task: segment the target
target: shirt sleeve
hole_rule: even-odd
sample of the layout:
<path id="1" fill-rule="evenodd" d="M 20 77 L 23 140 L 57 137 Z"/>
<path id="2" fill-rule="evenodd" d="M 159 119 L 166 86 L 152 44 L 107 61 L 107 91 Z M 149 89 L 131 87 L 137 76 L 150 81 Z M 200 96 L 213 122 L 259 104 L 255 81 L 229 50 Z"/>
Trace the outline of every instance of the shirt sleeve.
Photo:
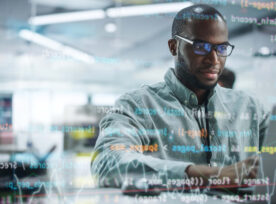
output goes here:
<path id="1" fill-rule="evenodd" d="M 120 187 L 125 180 L 132 179 L 130 175 L 134 175 L 136 178 L 161 179 L 163 184 L 166 183 L 166 179 L 182 179 L 186 178 L 185 169 L 193 163 L 161 159 L 160 152 L 161 145 L 156 144 L 150 146 L 151 139 L 147 134 L 143 134 L 149 120 L 147 117 L 138 117 L 135 114 L 135 107 L 139 107 L 138 99 L 134 100 L 132 96 L 128 94 L 124 94 L 116 103 L 114 108 L 104 117 L 100 123 L 100 133 L 95 146 L 96 157 L 92 162 L 92 175 L 96 176 L 100 186 L 105 186 Z M 153 156 L 142 151 L 144 147 L 149 148 L 155 153 Z"/>
<path id="2" fill-rule="evenodd" d="M 261 110 L 259 126 L 259 150 L 260 150 L 264 143 L 265 137 L 265 136 L 267 133 L 270 117 L 271 113 L 269 112 L 261 105 Z"/>

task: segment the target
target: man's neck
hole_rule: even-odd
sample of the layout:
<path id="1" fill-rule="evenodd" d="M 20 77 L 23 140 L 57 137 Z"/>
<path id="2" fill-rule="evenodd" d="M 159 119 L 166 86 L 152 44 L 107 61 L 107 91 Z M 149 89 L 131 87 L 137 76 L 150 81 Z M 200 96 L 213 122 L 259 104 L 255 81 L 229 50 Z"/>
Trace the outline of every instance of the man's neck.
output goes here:
<path id="1" fill-rule="evenodd" d="M 174 69 L 175 75 L 182 84 L 196 94 L 199 106 L 200 105 L 202 105 L 205 101 L 207 98 L 210 92 L 210 90 L 206 89 L 201 89 L 197 88 L 189 83 L 187 79 L 184 77 L 187 73 L 183 71 L 183 69 L 179 67 L 176 67 L 175 71 Z"/>
<path id="2" fill-rule="evenodd" d="M 196 94 L 198 102 L 198 105 L 202 105 L 204 103 L 208 96 L 210 92 L 209 90 L 202 89 L 198 89 L 189 85 L 190 84 L 184 83 L 183 82 L 181 83 L 189 89 Z"/>
<path id="3" fill-rule="evenodd" d="M 200 105 L 202 105 L 204 103 L 210 92 L 210 90 L 202 89 L 195 88 L 195 87 L 191 85 L 184 79 L 177 74 L 176 75 L 176 76 L 182 84 L 196 94 L 199 106 Z"/>

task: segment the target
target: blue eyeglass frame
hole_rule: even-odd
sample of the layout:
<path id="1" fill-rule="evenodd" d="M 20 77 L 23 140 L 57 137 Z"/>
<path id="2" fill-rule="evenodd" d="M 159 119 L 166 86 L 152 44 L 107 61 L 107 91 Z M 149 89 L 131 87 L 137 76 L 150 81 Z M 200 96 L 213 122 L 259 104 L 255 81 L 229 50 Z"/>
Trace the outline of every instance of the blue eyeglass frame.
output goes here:
<path id="1" fill-rule="evenodd" d="M 204 45 L 204 49 L 208 52 L 205 54 L 201 54 L 195 53 L 195 50 L 194 52 L 195 54 L 200 55 L 208 55 L 212 50 L 213 48 L 216 51 L 217 55 L 222 57 L 226 57 L 231 55 L 233 50 L 235 47 L 236 46 L 232 45 L 228 42 L 221 44 L 217 45 L 202 41 L 198 41 L 196 42 L 205 43 L 205 45 L 211 45 L 211 47 L 210 51 L 206 50 Z M 231 51 L 230 53 L 226 55 L 220 55 L 222 54 L 218 53 L 218 49 L 216 48 L 221 45 L 226 45 L 231 47 Z M 194 41 L 178 35 L 176 35 L 174 36 L 194 46 L 194 44 L 196 41 L 195 39 Z"/>

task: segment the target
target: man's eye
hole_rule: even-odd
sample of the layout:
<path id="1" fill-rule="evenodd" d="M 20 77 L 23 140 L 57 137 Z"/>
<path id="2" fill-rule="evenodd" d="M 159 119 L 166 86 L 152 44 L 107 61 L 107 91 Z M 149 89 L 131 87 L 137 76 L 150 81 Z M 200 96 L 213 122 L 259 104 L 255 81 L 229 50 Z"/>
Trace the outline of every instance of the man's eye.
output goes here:
<path id="1" fill-rule="evenodd" d="M 194 49 L 207 49 L 205 47 L 205 43 L 196 43 L 194 47 L 196 48 Z"/>
<path id="2" fill-rule="evenodd" d="M 211 44 L 207 43 L 204 43 L 204 49 L 210 51 L 211 49 Z"/>
<path id="3" fill-rule="evenodd" d="M 219 45 L 218 48 L 220 51 L 226 51 L 227 49 L 227 45 Z"/>

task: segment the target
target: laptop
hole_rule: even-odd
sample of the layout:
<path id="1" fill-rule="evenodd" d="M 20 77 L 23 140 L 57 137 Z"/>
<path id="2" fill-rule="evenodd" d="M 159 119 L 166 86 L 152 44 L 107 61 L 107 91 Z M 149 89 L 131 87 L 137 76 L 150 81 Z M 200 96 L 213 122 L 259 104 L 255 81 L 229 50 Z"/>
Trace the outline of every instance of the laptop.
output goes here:
<path id="1" fill-rule="evenodd" d="M 263 146 L 264 147 L 266 151 L 261 153 L 260 156 L 260 161 L 258 174 L 257 179 L 259 179 L 262 181 L 266 181 L 265 184 L 258 185 L 254 186 L 253 190 L 252 195 L 255 195 L 255 198 L 259 197 L 260 198 L 265 198 L 265 200 L 261 200 L 257 201 L 252 200 L 246 203 L 263 203 L 272 204 L 276 203 L 276 194 L 275 190 L 276 174 L 276 104 L 273 108 L 266 136 L 264 139 Z"/>
<path id="2" fill-rule="evenodd" d="M 233 191 L 229 189 L 223 190 L 217 189 L 211 190 L 206 194 L 218 196 L 220 198 L 232 201 L 245 203 L 249 203 L 272 204 L 276 203 L 276 191 L 275 187 L 276 181 L 276 105 L 272 108 L 272 113 L 268 127 L 268 129 L 263 142 L 263 145 L 265 152 L 259 152 L 260 160 L 258 174 L 256 178 L 250 180 L 256 183 L 249 187 L 241 187 Z"/>
<path id="3" fill-rule="evenodd" d="M 227 203 L 233 203 L 237 202 L 248 203 L 257 203 L 272 204 L 276 203 L 276 191 L 275 187 L 276 179 L 276 104 L 273 108 L 267 132 L 263 143 L 263 147 L 270 148 L 271 152 L 264 152 L 259 154 L 260 158 L 260 162 L 259 166 L 258 175 L 255 181 L 266 181 L 266 183 L 262 182 L 262 184 L 244 188 L 240 188 L 232 191 L 228 189 L 227 190 L 231 193 L 227 195 L 227 191 L 219 191 L 216 189 L 210 191 L 204 192 L 209 196 L 205 197 L 208 199 L 204 202 L 207 204 L 211 204 L 225 202 L 222 200 L 227 200 Z M 133 194 L 133 186 L 130 189 L 130 186 L 125 186 L 121 189 L 125 195 Z M 162 192 L 158 190 L 156 191 L 150 192 L 151 195 L 158 195 Z M 157 186 L 151 187 L 142 185 L 143 187 L 142 189 L 147 189 L 157 187 L 157 189 L 162 187 Z M 134 186 L 136 190 L 137 189 L 142 190 L 141 187 Z M 147 195 L 149 192 L 141 191 L 140 194 L 146 193 Z M 190 202 L 193 203 L 198 203 L 196 202 Z M 275 151 L 273 150 L 275 146 Z"/>

